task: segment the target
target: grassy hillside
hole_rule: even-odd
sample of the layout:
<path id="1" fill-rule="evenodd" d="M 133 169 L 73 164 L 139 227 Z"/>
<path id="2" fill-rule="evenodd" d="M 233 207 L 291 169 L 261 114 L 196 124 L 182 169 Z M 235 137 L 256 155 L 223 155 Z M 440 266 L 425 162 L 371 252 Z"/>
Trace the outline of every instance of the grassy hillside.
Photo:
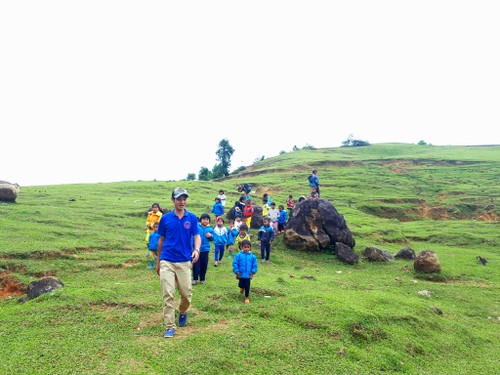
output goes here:
<path id="1" fill-rule="evenodd" d="M 442 147 L 399 144 L 380 144 L 367 147 L 300 150 L 261 161 L 238 174 L 219 181 L 138 182 L 22 187 L 16 204 L 0 204 L 0 373 L 28 374 L 181 373 L 236 373 L 244 370 L 252 373 L 357 374 L 392 373 L 421 374 L 494 374 L 499 369 L 499 288 L 500 146 L 469 147 Z M 171 209 L 170 192 L 176 186 L 186 187 L 190 194 L 188 208 L 198 215 L 209 211 L 220 187 L 226 190 L 230 207 L 238 197 L 237 184 L 251 182 L 257 203 L 265 191 L 281 205 L 291 193 L 296 197 L 309 192 L 307 177 L 313 167 L 319 171 L 322 197 L 330 200 L 344 217 L 357 242 L 355 249 L 360 255 L 368 245 L 394 253 L 407 245 L 418 252 L 429 248 L 437 253 L 443 270 L 439 278 L 415 274 L 410 261 L 398 260 L 383 265 L 364 261 L 349 267 L 327 253 L 301 253 L 285 247 L 280 236 L 273 244 L 270 264 L 261 264 L 252 285 L 250 305 L 244 305 L 228 260 L 219 267 L 209 267 L 206 285 L 195 285 L 188 326 L 178 329 L 175 339 L 164 339 L 158 276 L 146 269 L 148 263 L 144 241 L 146 212 L 153 201 Z M 28 283 L 45 275 L 57 276 L 65 285 L 65 289 L 22 303 L 16 302 Z M 478 254 L 490 260 L 484 267 L 475 259 Z M 424 289 L 430 292 L 430 298 L 417 294 Z M 435 306 L 444 313 L 436 315 Z"/>

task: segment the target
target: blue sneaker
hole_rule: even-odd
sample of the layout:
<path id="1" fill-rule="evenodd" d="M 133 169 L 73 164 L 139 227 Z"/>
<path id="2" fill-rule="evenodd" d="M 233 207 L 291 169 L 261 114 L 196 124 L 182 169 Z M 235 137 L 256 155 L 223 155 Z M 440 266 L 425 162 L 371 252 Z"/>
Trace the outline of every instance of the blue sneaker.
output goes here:
<path id="1" fill-rule="evenodd" d="M 172 328 L 171 328 L 167 330 L 164 335 L 165 338 L 170 338 L 174 337 L 175 333 L 175 330 Z"/>
<path id="2" fill-rule="evenodd" d="M 182 327 L 186 325 L 187 321 L 187 313 L 184 313 L 179 315 L 179 327 L 180 325 Z"/>

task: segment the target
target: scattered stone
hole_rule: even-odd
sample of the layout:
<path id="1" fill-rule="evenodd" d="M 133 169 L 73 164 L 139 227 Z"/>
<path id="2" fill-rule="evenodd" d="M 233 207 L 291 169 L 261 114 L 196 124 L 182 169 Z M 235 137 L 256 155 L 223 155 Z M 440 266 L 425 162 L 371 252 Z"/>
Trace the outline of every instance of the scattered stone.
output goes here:
<path id="1" fill-rule="evenodd" d="M 395 258 L 399 258 L 412 260 L 415 259 L 416 256 L 414 250 L 408 247 L 406 247 L 402 249 L 394 255 Z"/>
<path id="2" fill-rule="evenodd" d="M 353 264 L 358 263 L 359 259 L 359 255 L 350 247 L 338 241 L 335 245 L 336 251 L 336 255 L 339 260 L 348 264 Z"/>
<path id="3" fill-rule="evenodd" d="M 430 291 L 426 290 L 421 290 L 423 291 L 418 291 L 417 293 L 422 296 L 425 297 L 430 298 L 431 296 L 431 295 Z"/>
<path id="4" fill-rule="evenodd" d="M 309 279 L 314 280 L 316 279 L 315 276 L 311 275 L 302 275 L 301 277 L 305 279 Z"/>
<path id="5" fill-rule="evenodd" d="M 394 260 L 394 256 L 388 252 L 374 247 L 366 247 L 364 252 L 363 254 L 366 258 L 368 261 L 377 262 L 388 262 Z"/>
<path id="6" fill-rule="evenodd" d="M 435 306 L 432 306 L 433 311 L 437 314 L 440 315 L 444 314 L 443 313 L 442 310 Z"/>
<path id="7" fill-rule="evenodd" d="M 27 288 L 27 295 L 28 299 L 32 299 L 38 297 L 43 294 L 50 293 L 60 288 L 64 288 L 64 284 L 56 278 L 51 276 L 48 276 L 38 280 L 30 283 Z"/>
<path id="8" fill-rule="evenodd" d="M 430 250 L 425 250 L 420 252 L 414 261 L 414 269 L 416 272 L 427 273 L 440 273 L 441 269 L 439 261 L 437 256 L 435 252 Z"/>

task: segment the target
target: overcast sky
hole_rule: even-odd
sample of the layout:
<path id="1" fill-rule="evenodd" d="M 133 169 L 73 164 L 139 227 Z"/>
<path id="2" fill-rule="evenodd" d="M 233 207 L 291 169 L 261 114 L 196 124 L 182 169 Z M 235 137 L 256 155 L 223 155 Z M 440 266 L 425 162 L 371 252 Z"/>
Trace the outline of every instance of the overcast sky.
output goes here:
<path id="1" fill-rule="evenodd" d="M 32 185 L 147 180 L 176 180 L 215 164 L 215 153 L 221 139 L 228 139 L 234 150 L 231 169 L 250 164 L 260 156 L 271 157 L 296 146 L 337 147 L 349 136 L 373 143 L 391 142 L 416 143 L 421 140 L 436 145 L 465 145 L 500 144 L 500 1 L 403 1 L 332 1 L 146 1 L 0 1 L 0 180 Z"/>

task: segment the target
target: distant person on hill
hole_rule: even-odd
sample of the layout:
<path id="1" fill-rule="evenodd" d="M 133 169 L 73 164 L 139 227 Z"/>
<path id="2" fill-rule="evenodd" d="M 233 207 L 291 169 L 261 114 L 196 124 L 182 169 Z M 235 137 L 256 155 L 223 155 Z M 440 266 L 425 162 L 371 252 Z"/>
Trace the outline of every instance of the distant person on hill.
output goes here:
<path id="1" fill-rule="evenodd" d="M 148 244 L 149 236 L 152 231 L 153 233 L 154 227 L 154 223 L 158 223 L 160 220 L 163 214 L 161 209 L 159 203 L 153 203 L 150 209 L 147 214 L 146 227 L 146 234 L 145 241 L 147 246 Z M 149 252 L 148 253 L 150 256 Z"/>
<path id="2" fill-rule="evenodd" d="M 174 297 L 177 283 L 180 296 L 178 325 L 183 328 L 187 323 L 187 312 L 191 304 L 192 296 L 191 268 L 199 259 L 201 240 L 198 227 L 198 219 L 196 215 L 186 210 L 188 194 L 184 188 L 176 188 L 172 191 L 171 198 L 175 209 L 162 216 L 158 228 L 160 236 L 158 244 L 159 261 L 156 266 L 156 271 L 160 278 L 160 282 L 163 298 L 163 313 L 166 330 L 164 337 L 169 338 L 174 337 L 176 328 L 175 319 L 175 310 Z"/>
<path id="3" fill-rule="evenodd" d="M 268 205 L 269 203 L 269 206 L 272 202 L 272 200 L 268 193 L 264 193 L 262 198 L 263 202 L 266 201 Z"/>
<path id="4" fill-rule="evenodd" d="M 238 192 L 244 192 L 247 200 L 250 200 L 250 194 L 252 187 L 250 184 L 240 184 L 238 187 Z"/>
<path id="5" fill-rule="evenodd" d="M 194 263 L 192 269 L 193 277 L 192 281 L 192 285 L 196 285 L 197 283 L 204 284 L 206 283 L 206 275 L 208 267 L 209 259 L 209 255 L 211 244 L 213 241 L 214 232 L 212 227 L 210 225 L 210 221 L 211 219 L 209 213 L 203 213 L 200 217 L 199 223 L 198 224 L 199 232 L 201 239 L 200 251 L 199 258 L 198 262 Z"/>
<path id="6" fill-rule="evenodd" d="M 317 170 L 312 170 L 312 172 L 310 176 L 308 177 L 309 185 L 312 188 L 316 188 L 316 191 L 318 195 L 319 198 L 320 194 L 320 184 Z"/>
<path id="7" fill-rule="evenodd" d="M 225 210 L 225 207 L 227 198 L 225 194 L 224 190 L 220 189 L 222 190 L 219 190 L 219 195 L 217 197 L 219 198 L 222 205 Z"/>
<path id="8" fill-rule="evenodd" d="M 278 233 L 280 233 L 284 232 L 286 226 L 287 218 L 288 217 L 283 205 L 279 205 L 278 211 L 279 209 L 278 226 Z"/>
<path id="9" fill-rule="evenodd" d="M 317 192 L 315 187 L 311 187 L 311 191 L 309 195 L 309 198 L 313 198 L 314 199 L 319 198 L 319 194 Z"/>
<path id="10" fill-rule="evenodd" d="M 276 203 L 274 202 L 271 203 L 271 208 L 269 209 L 268 216 L 270 220 L 270 224 L 276 235 L 278 231 L 278 223 L 279 211 L 276 207 Z"/>
<path id="11" fill-rule="evenodd" d="M 295 205 L 295 200 L 293 199 L 293 195 L 289 195 L 287 200 L 286 201 L 287 210 L 290 212 L 292 211 Z"/>
<path id="12" fill-rule="evenodd" d="M 243 217 L 243 211 L 245 207 L 246 203 L 246 197 L 245 195 L 241 195 L 238 201 L 236 201 L 234 206 L 235 210 L 235 217 Z"/>
<path id="13" fill-rule="evenodd" d="M 217 225 L 213 228 L 214 234 L 214 243 L 215 247 L 214 252 L 214 266 L 218 266 L 222 262 L 224 254 L 225 247 L 227 243 L 228 233 L 228 229 L 224 226 L 224 222 L 223 218 L 219 218 L 216 222 Z"/>
<path id="14" fill-rule="evenodd" d="M 267 198 L 264 198 L 263 196 L 262 205 L 262 217 L 267 217 L 269 212 L 269 210 L 271 207 L 269 203 L 268 202 Z"/>
<path id="15" fill-rule="evenodd" d="M 254 209 L 250 199 L 246 200 L 244 209 L 243 210 L 243 222 L 248 226 L 249 230 L 251 226 L 251 221 L 253 216 L 254 210 Z"/>
<path id="16" fill-rule="evenodd" d="M 233 267 L 233 271 L 236 275 L 236 279 L 238 279 L 238 286 L 240 289 L 240 293 L 244 294 L 245 298 L 244 303 L 247 304 L 250 302 L 249 297 L 251 282 L 251 280 L 258 270 L 258 266 L 257 259 L 251 251 L 251 244 L 250 240 L 243 240 L 241 244 L 242 249 L 234 258 L 232 263 Z"/>
<path id="17" fill-rule="evenodd" d="M 153 224 L 153 232 L 150 233 L 148 241 L 148 248 L 151 259 L 149 264 L 148 269 L 152 269 L 156 268 L 156 264 L 157 254 L 158 244 L 160 237 L 158 233 L 158 222 L 157 222 Z"/>
<path id="18" fill-rule="evenodd" d="M 211 213 L 213 213 L 215 217 L 215 221 L 217 222 L 217 221 L 224 213 L 224 208 L 219 197 L 217 197 L 215 198 L 215 202 L 213 205 L 213 209 L 212 207 Z"/>

